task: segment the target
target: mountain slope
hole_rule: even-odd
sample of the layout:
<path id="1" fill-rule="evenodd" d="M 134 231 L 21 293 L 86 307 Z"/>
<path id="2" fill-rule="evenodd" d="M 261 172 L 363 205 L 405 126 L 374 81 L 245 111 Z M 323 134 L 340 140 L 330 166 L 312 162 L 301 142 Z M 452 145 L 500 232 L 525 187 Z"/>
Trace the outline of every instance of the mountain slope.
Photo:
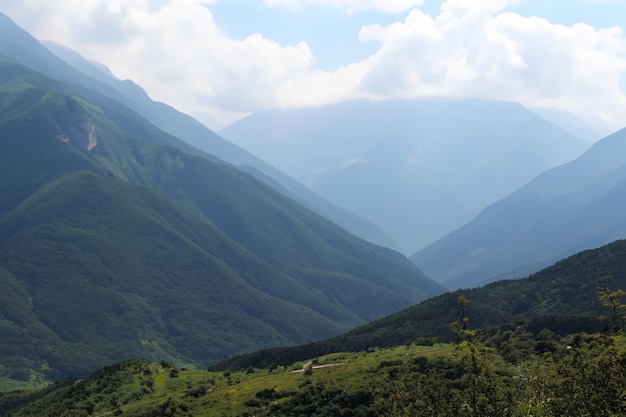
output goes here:
<path id="1" fill-rule="evenodd" d="M 384 102 L 355 101 L 317 108 L 266 112 L 251 115 L 220 131 L 223 136 L 271 163 L 331 201 L 373 222 L 392 235 L 398 243 L 397 248 L 408 253 L 433 241 L 467 222 L 486 206 L 521 186 L 542 171 L 577 157 L 588 147 L 587 143 L 569 134 L 514 103 L 474 101 L 413 100 Z"/>
<path id="2" fill-rule="evenodd" d="M 545 328 L 558 333 L 567 334 L 583 331 L 594 332 L 608 323 L 597 318 L 609 313 L 599 300 L 599 287 L 613 290 L 626 288 L 626 240 L 620 240 L 597 249 L 580 252 L 524 279 L 498 281 L 479 288 L 459 290 L 426 300 L 416 305 L 328 340 L 294 347 L 272 349 L 229 359 L 213 366 L 212 370 L 243 369 L 250 366 L 267 366 L 287 363 L 336 352 L 356 352 L 378 347 L 398 346 L 416 342 L 430 343 L 434 340 L 452 341 L 456 336 L 451 329 L 451 324 L 460 319 L 462 314 L 470 320 L 466 323 L 470 329 L 511 328 L 521 326 L 524 331 L 530 330 L 537 333 Z M 465 314 L 460 311 L 459 296 L 467 300 Z"/>
<path id="3" fill-rule="evenodd" d="M 260 352 L 229 361 L 205 371 L 178 369 L 166 361 L 156 363 L 134 360 L 108 366 L 87 378 L 63 380 L 42 389 L 17 391 L 0 395 L 0 413 L 13 416 L 58 415 L 70 410 L 76 414 L 135 416 L 212 416 L 235 415 L 280 416 L 322 415 L 343 416 L 463 416 L 478 415 L 501 416 L 569 416 L 624 415 L 626 408 L 621 396 L 626 365 L 623 300 L 615 300 L 619 309 L 618 326 L 599 333 L 599 328 L 611 321 L 598 319 L 598 315 L 607 313 L 597 296 L 608 288 L 609 292 L 626 285 L 626 241 L 617 241 L 599 249 L 582 252 L 525 279 L 498 282 L 479 289 L 460 291 L 430 300 L 331 340 L 299 347 Z M 450 330 L 450 322 L 469 317 L 468 328 L 483 330 L 454 343 L 436 343 L 423 337 L 457 338 Z M 459 296 L 467 300 L 459 306 Z M 437 317 L 436 310 L 445 311 Z"/>
<path id="4" fill-rule="evenodd" d="M 378 267 L 392 267 L 396 277 L 410 276 L 412 281 L 416 270 L 400 255 L 356 239 L 286 198 L 261 185 L 248 175 L 221 163 L 208 163 L 205 157 L 191 156 L 171 147 L 155 147 L 146 141 L 161 144 L 176 140 L 150 125 L 124 108 L 106 99 L 99 105 L 90 104 L 91 108 L 84 106 L 78 98 L 41 89 L 48 84 L 63 89 L 67 87 L 26 70 L 24 77 L 12 79 L 11 84 L 30 79 L 37 87 L 22 89 L 15 93 L 20 97 L 29 97 L 35 92 L 42 95 L 35 104 L 6 122 L 5 127 L 11 133 L 6 135 L 7 150 L 23 143 L 23 130 L 29 139 L 55 138 L 57 142 L 72 144 L 67 148 L 80 162 L 97 165 L 100 172 L 140 184 L 156 188 L 211 220 L 242 244 L 259 253 L 265 253 L 269 257 L 277 257 L 281 251 L 273 248 L 281 248 L 285 250 L 274 260 L 282 266 L 295 264 L 309 266 L 312 259 L 341 273 L 355 258 L 369 266 L 362 272 L 376 280 L 387 279 L 389 284 L 398 280 L 390 275 L 384 278 L 374 270 Z M 27 146 L 33 152 L 22 152 L 31 156 L 35 151 L 45 167 L 48 155 L 44 148 L 32 144 Z M 18 168 L 38 166 L 35 161 L 28 161 L 28 165 L 11 159 L 6 165 L 7 174 Z M 328 255 L 338 249 L 342 251 L 353 250 L 355 242 L 358 249 L 347 258 Z M 428 280 L 423 280 L 427 291 L 442 289 Z M 316 237 L 312 242 L 308 234 L 312 230 L 317 234 L 323 234 L 324 239 Z M 419 293 L 403 288 L 403 296 L 411 297 Z M 91 134 L 96 145 L 90 151 L 88 141 Z M 36 118 L 47 120 L 49 124 L 31 123 Z M 52 163 L 54 168 L 62 171 L 66 168 Z M 144 140 L 138 141 L 130 137 L 129 133 Z M 5 63 L 7 67 L 14 68 L 15 64 Z M 372 249 L 380 253 L 372 257 Z M 274 246 L 267 245 L 270 237 Z M 34 127 L 38 130 L 33 132 L 27 130 Z M 32 187 L 42 186 L 38 181 Z M 88 159 L 84 151 L 91 155 Z"/>
<path id="5" fill-rule="evenodd" d="M 1 364 L 21 378 L 44 367 L 49 375 L 84 373 L 106 363 L 132 356 L 165 357 L 185 363 L 202 364 L 236 353 L 270 345 L 299 343 L 328 336 L 381 316 L 443 291 L 442 287 L 426 277 L 402 255 L 358 239 L 239 170 L 214 158 L 186 153 L 171 145 L 179 140 L 159 130 L 126 107 L 96 93 L 85 95 L 16 63 L 0 59 L 0 278 L 12 289 L 11 303 L 20 307 L 13 313 L 4 309 L 0 323 L 13 337 L 0 347 Z"/>
<path id="6" fill-rule="evenodd" d="M 20 290 L 28 295 L 29 307 L 23 312 L 34 316 L 55 336 L 54 343 L 27 332 L 30 346 L 40 360 L 62 375 L 75 374 L 127 357 L 138 356 L 156 359 L 162 356 L 180 361 L 197 363 L 238 351 L 313 339 L 334 333 L 359 319 L 354 315 L 334 306 L 324 298 L 308 293 L 305 287 L 261 261 L 214 228 L 153 191 L 93 173 L 78 173 L 49 184 L 24 202 L 0 223 L 2 263 Z M 1 350 L 18 349 L 25 341 L 5 339 Z"/>
<path id="7" fill-rule="evenodd" d="M 208 153 L 236 166 L 255 169 L 246 169 L 259 179 L 282 193 L 335 222 L 358 236 L 388 246 L 393 243 L 387 235 L 372 224 L 357 216 L 330 203 L 275 168 L 232 143 L 225 140 L 188 115 L 180 112 L 168 105 L 151 100 L 143 89 L 129 80 L 121 81 L 87 61 L 75 52 L 59 46 L 47 43 L 48 47 L 62 58 L 57 57 L 31 36 L 16 25 L 7 16 L 0 14 L 0 53 L 12 58 L 29 67 L 54 79 L 59 80 L 90 97 L 96 91 L 101 99 L 105 97 L 127 106 L 161 130 L 185 141 L 169 139 L 169 143 L 189 153 L 195 153 L 206 157 Z"/>
<path id="8" fill-rule="evenodd" d="M 600 246 L 616 239 L 626 237 L 626 217 L 623 212 L 626 183 L 626 130 L 622 130 L 599 141 L 583 155 L 574 161 L 541 174 L 526 185 L 502 200 L 490 206 L 468 224 L 413 255 L 411 259 L 433 277 L 451 288 L 468 287 L 503 277 L 516 277 L 535 271 L 557 260 L 581 250 Z"/>
<path id="9" fill-rule="evenodd" d="M 531 111 L 551 122 L 574 135 L 593 143 L 599 139 L 603 138 L 612 133 L 612 130 L 600 124 L 592 123 L 581 120 L 580 118 L 568 112 L 560 110 L 547 108 L 532 108 Z"/>

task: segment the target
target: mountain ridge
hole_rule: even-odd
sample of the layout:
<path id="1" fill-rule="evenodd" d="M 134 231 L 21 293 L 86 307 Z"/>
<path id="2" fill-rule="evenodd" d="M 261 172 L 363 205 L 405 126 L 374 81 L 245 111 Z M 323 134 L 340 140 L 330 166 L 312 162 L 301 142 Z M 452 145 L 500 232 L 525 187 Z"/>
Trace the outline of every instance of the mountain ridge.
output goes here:
<path id="1" fill-rule="evenodd" d="M 411 256 L 411 260 L 431 276 L 452 288 L 467 287 L 507 277 L 511 278 L 530 273 L 555 261 L 578 251 L 603 245 L 613 240 L 626 237 L 626 220 L 619 210 L 624 202 L 621 195 L 626 179 L 626 130 L 621 130 L 597 142 L 586 152 L 575 160 L 545 172 L 505 198 L 491 205 L 469 223 Z"/>
<path id="2" fill-rule="evenodd" d="M 94 88 L 101 94 L 117 101 L 121 101 L 160 129 L 183 140 L 194 148 L 177 145 L 187 152 L 196 148 L 243 169 L 247 166 L 252 166 L 256 170 L 248 171 L 262 181 L 291 198 L 297 200 L 314 211 L 328 218 L 357 236 L 387 246 L 393 246 L 393 240 L 377 227 L 358 216 L 329 202 L 277 169 L 229 141 L 227 141 L 190 116 L 179 111 L 164 103 L 152 101 L 146 92 L 131 80 L 120 80 L 107 74 L 73 50 L 50 43 L 44 43 L 61 63 L 56 62 L 55 66 L 66 65 L 65 71 L 61 74 L 56 73 L 51 76 L 75 85 L 77 81 L 80 86 Z M 37 60 L 27 59 L 25 63 L 30 63 L 33 68 L 44 72 L 50 64 L 42 64 Z M 30 45 L 35 39 L 14 28 L 23 37 L 27 37 Z M 89 80 L 96 79 L 96 84 Z M 45 54 L 40 50 L 39 55 Z"/>

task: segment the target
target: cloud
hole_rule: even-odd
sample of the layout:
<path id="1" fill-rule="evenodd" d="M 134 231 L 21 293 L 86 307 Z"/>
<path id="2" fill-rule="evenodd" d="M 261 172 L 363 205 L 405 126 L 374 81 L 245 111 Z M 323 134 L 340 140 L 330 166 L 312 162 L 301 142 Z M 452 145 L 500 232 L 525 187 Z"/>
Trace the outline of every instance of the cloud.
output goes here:
<path id="1" fill-rule="evenodd" d="M 617 27 L 599 30 L 583 23 L 570 26 L 557 25 L 539 17 L 524 17 L 510 11 L 518 0 L 447 0 L 437 15 L 430 15 L 416 8 L 422 1 L 398 0 L 265 0 L 267 5 L 289 7 L 322 6 L 350 12 L 366 10 L 398 11 L 407 10 L 402 21 L 384 25 L 375 24 L 362 27 L 354 40 L 377 45 L 377 51 L 365 59 L 328 71 L 315 70 L 315 53 L 306 42 L 286 45 L 256 33 L 239 40 L 227 36 L 214 22 L 211 9 L 212 0 L 66 0 L 55 2 L 0 0 L 0 9 L 40 39 L 51 40 L 78 50 L 88 58 L 103 62 L 119 77 L 132 79 L 144 87 L 151 96 L 197 116 L 209 115 L 224 123 L 244 114 L 265 109 L 322 105 L 357 98 L 383 99 L 434 96 L 460 98 L 469 97 L 520 102 L 529 107 L 553 107 L 572 112 L 585 119 L 600 119 L 614 127 L 622 127 L 626 118 L 626 42 L 623 31 Z"/>
<path id="2" fill-rule="evenodd" d="M 318 6 L 327 7 L 344 10 L 348 14 L 352 14 L 370 10 L 388 13 L 400 13 L 422 5 L 424 0 L 263 0 L 263 4 L 270 6 L 280 6 L 295 10 L 311 6 Z"/>
<path id="3" fill-rule="evenodd" d="M 294 45 L 282 45 L 259 34 L 254 34 L 244 39 L 233 39 L 223 34 L 214 22 L 209 7 L 211 2 L 198 0 L 100 0 L 96 1 L 68 0 L 51 3 L 27 0 L 7 5 L 0 4 L 7 13 L 39 39 L 50 40 L 76 49 L 88 58 L 105 63 L 119 78 L 134 80 L 147 90 L 153 98 L 167 102 L 189 113 L 223 116 L 225 123 L 230 116 L 278 105 L 278 97 L 285 94 L 284 87 L 308 72 L 313 58 L 312 52 L 305 42 Z"/>
<path id="4" fill-rule="evenodd" d="M 597 30 L 583 23 L 567 26 L 551 24 L 548 20 L 536 17 L 524 17 L 504 10 L 516 2 L 498 1 L 492 2 L 451 0 L 443 4 L 440 15 L 433 17 L 418 10 L 412 10 L 403 22 L 397 22 L 386 26 L 374 25 L 363 27 L 359 35 L 362 42 L 380 42 L 380 50 L 367 60 L 368 70 L 362 81 L 362 91 L 377 98 L 431 96 L 472 97 L 488 99 L 518 101 L 529 107 L 554 107 L 572 112 L 586 118 L 597 118 L 618 128 L 626 118 L 626 96 L 622 84 L 626 70 L 626 41 L 620 28 Z"/>

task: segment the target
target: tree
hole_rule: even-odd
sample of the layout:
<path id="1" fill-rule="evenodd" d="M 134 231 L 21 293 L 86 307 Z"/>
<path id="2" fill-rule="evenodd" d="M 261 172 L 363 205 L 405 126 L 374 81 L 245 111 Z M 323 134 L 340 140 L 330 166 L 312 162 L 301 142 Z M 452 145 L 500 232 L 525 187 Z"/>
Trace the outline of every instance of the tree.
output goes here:
<path id="1" fill-rule="evenodd" d="M 466 340 L 471 340 L 475 336 L 476 332 L 468 329 L 468 325 L 469 319 L 467 315 L 467 306 L 470 302 L 464 297 L 459 295 L 458 299 L 459 311 L 459 319 L 451 323 L 451 328 L 453 332 L 457 335 L 457 343 L 461 343 L 461 341 Z"/>
<path id="2" fill-rule="evenodd" d="M 621 289 L 613 290 L 607 286 L 598 288 L 599 299 L 603 306 L 608 309 L 610 313 L 611 329 L 616 334 L 624 331 L 626 324 L 626 303 L 622 301 L 626 296 L 626 290 Z M 613 276 L 608 276 L 603 278 L 604 281 L 609 282 L 613 280 Z"/>

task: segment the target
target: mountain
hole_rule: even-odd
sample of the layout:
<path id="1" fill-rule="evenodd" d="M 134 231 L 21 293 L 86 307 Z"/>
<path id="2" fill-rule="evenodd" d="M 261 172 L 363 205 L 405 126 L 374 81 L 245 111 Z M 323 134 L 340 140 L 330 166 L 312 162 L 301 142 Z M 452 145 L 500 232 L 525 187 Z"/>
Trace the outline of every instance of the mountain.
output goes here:
<path id="1" fill-rule="evenodd" d="M 12 60 L 0 59 L 0 279 L 4 290 L 0 319 L 3 337 L 0 352 L 2 370 L 21 379 L 41 370 L 48 376 L 83 374 L 113 361 L 136 356 L 200 365 L 237 353 L 270 346 L 305 342 L 335 334 L 442 292 L 443 288 L 422 274 L 402 255 L 359 239 L 240 170 L 216 158 L 193 149 L 187 154 L 184 142 L 156 128 L 126 106 L 92 90 L 77 89 L 36 72 Z"/>
<path id="2" fill-rule="evenodd" d="M 190 370 L 177 367 L 168 361 L 152 362 L 136 359 L 108 365 L 86 378 L 69 378 L 44 386 L 35 374 L 30 389 L 0 393 L 0 415 L 13 417 L 39 415 L 199 416 L 247 415 L 281 417 L 310 416 L 526 416 L 622 416 L 626 411 L 622 396 L 626 369 L 625 303 L 619 298 L 626 281 L 626 241 L 617 241 L 599 249 L 582 252 L 525 279 L 498 282 L 479 289 L 459 291 L 432 299 L 328 341 L 297 347 L 277 349 L 236 358 L 205 370 Z M 463 321 L 471 331 L 451 332 L 452 321 Z M 598 318 L 610 312 L 612 319 Z"/>
<path id="3" fill-rule="evenodd" d="M 579 117 L 568 112 L 550 108 L 532 108 L 531 111 L 551 122 L 572 134 L 588 141 L 592 143 L 613 133 L 614 131 L 599 123 L 592 123 L 581 120 Z"/>
<path id="4" fill-rule="evenodd" d="M 0 12 L 0 55 L 4 54 L 52 78 L 67 84 L 86 93 L 93 91 L 127 106 L 160 129 L 184 141 L 173 145 L 192 153 L 200 150 L 246 170 L 260 180 L 319 214 L 323 215 L 357 236 L 390 247 L 394 242 L 387 234 L 369 222 L 327 201 L 290 177 L 253 155 L 219 136 L 198 121 L 166 104 L 152 101 L 140 86 L 129 80 L 120 80 L 113 76 L 103 65 L 90 62 L 71 49 L 51 43 L 46 43 L 47 48 Z"/>
<path id="5" fill-rule="evenodd" d="M 374 102 L 362 100 L 308 109 L 267 111 L 251 115 L 220 131 L 221 135 L 260 157 L 300 181 L 323 197 L 378 225 L 397 241 L 396 249 L 410 254 L 468 222 L 489 204 L 505 196 L 548 168 L 570 161 L 581 154 L 589 145 L 515 103 L 468 100 L 460 101 L 424 99 L 422 100 Z"/>
<path id="6" fill-rule="evenodd" d="M 164 103 L 154 102 L 141 87 L 130 80 L 119 80 L 101 65 L 88 61 L 77 52 L 61 45 L 44 41 L 44 46 L 51 52 L 90 79 L 83 83 L 87 86 L 93 88 L 105 95 L 123 103 L 164 131 L 182 139 L 196 148 L 232 164 L 256 177 L 278 191 L 332 220 L 336 223 L 366 239 L 389 245 L 392 241 L 383 231 L 355 215 L 333 205 L 272 166 L 239 147 L 221 137 L 196 120 Z M 99 87 L 98 82 L 113 88 L 113 92 L 106 88 Z M 53 61 L 55 57 L 49 56 L 48 60 Z M 64 82 L 70 82 L 64 78 Z"/>
<path id="7" fill-rule="evenodd" d="M 505 277 L 519 277 L 537 270 L 581 250 L 598 247 L 614 240 L 626 237 L 626 215 L 623 209 L 626 203 L 626 130 L 621 130 L 599 141 L 580 157 L 571 162 L 543 173 L 512 194 L 488 207 L 469 223 L 413 255 L 411 259 L 430 276 L 451 288 L 470 287 Z"/>
<path id="8" fill-rule="evenodd" d="M 459 290 L 426 300 L 416 305 L 327 340 L 300 346 L 272 349 L 232 358 L 214 365 L 210 369 L 219 370 L 269 366 L 273 364 L 281 365 L 336 352 L 355 352 L 415 343 L 431 344 L 438 341 L 454 341 L 458 336 L 452 331 L 451 324 L 463 317 L 467 319 L 467 327 L 487 334 L 512 330 L 517 333 L 530 332 L 537 334 L 544 329 L 564 335 L 583 331 L 592 332 L 601 330 L 608 323 L 598 318 L 610 312 L 600 301 L 600 289 L 618 290 L 626 288 L 626 240 L 619 240 L 597 249 L 580 252 L 523 279 L 498 281 L 479 288 Z M 464 305 L 460 305 L 459 299 L 465 299 Z"/>
<path id="9" fill-rule="evenodd" d="M 165 125 L 173 124 L 179 127 L 196 125 L 198 143 L 192 143 L 197 147 L 201 147 L 202 142 L 224 142 L 212 130 L 222 128 L 216 121 L 209 120 L 202 125 L 186 114 L 177 111 L 165 103 L 154 102 L 142 88 L 131 80 L 121 80 L 114 75 L 107 66 L 101 63 L 87 60 L 77 51 L 62 45 L 44 40 L 40 43 L 53 54 L 91 80 L 85 79 L 85 85 L 93 84 L 94 80 L 113 88 L 118 96 L 116 98 L 121 99 L 140 114 L 163 130 Z M 46 60 L 51 61 L 52 57 L 48 56 Z M 235 146 L 231 144 L 231 149 L 236 150 Z M 176 135 L 172 132 L 168 132 L 180 137 L 185 134 Z M 229 145 L 225 143 L 224 148 Z"/>

